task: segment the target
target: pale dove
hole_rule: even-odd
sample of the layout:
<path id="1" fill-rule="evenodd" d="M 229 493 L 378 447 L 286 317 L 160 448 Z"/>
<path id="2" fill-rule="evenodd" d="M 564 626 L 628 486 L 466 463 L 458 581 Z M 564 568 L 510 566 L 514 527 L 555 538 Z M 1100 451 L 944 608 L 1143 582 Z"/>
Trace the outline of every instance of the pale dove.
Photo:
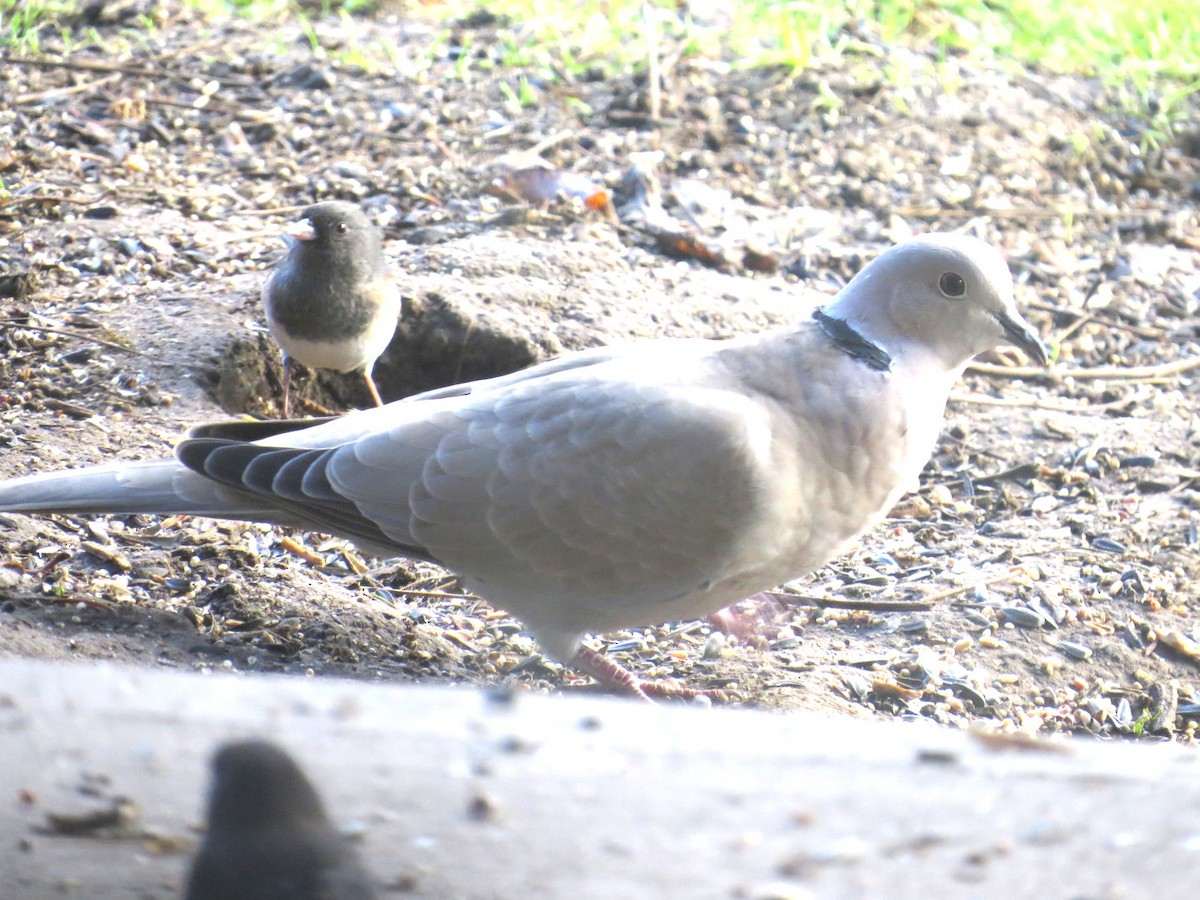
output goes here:
<path id="1" fill-rule="evenodd" d="M 917 480 L 936 443 L 949 391 L 971 358 L 1007 339 L 1044 365 L 1047 351 L 1015 308 L 1011 275 L 1000 253 L 976 238 L 950 234 L 922 236 L 886 251 L 857 275 L 833 300 L 793 327 L 727 340 L 663 339 L 573 353 L 508 376 L 441 389 L 308 427 L 295 423 L 236 423 L 201 427 L 176 448 L 176 459 L 105 466 L 0 482 L 0 509 L 11 511 L 187 513 L 288 524 L 351 537 L 370 551 L 436 561 L 462 575 L 473 592 L 524 620 L 548 653 L 603 681 L 638 694 L 651 687 L 580 642 L 583 634 L 701 616 L 822 566 L 875 524 Z"/>
<path id="2" fill-rule="evenodd" d="M 387 269 L 378 230 L 357 205 L 336 200 L 309 206 L 284 233 L 292 240 L 289 253 L 270 275 L 261 293 L 269 329 L 283 354 L 282 417 L 290 416 L 290 388 L 293 360 L 310 367 L 346 372 L 359 370 L 376 405 L 383 405 L 372 374 L 374 365 L 393 337 L 401 310 L 401 296 Z"/>

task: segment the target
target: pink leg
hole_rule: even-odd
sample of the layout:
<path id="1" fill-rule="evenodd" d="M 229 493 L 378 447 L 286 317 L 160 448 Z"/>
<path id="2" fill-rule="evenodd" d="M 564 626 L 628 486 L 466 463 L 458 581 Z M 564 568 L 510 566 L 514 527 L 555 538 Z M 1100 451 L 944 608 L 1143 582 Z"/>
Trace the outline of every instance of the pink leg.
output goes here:
<path id="1" fill-rule="evenodd" d="M 768 626 L 781 620 L 791 609 L 781 595 L 770 592 L 760 592 L 708 616 L 707 620 L 712 626 L 725 634 L 745 639 L 762 635 Z"/>
<path id="2" fill-rule="evenodd" d="M 601 684 L 623 694 L 634 696 L 647 702 L 653 702 L 651 697 L 671 699 L 694 699 L 698 697 L 705 697 L 715 702 L 729 702 L 734 696 L 722 690 L 702 690 L 688 687 L 672 682 L 654 682 L 642 680 L 607 656 L 582 645 L 571 661 L 571 667 L 594 678 Z"/>

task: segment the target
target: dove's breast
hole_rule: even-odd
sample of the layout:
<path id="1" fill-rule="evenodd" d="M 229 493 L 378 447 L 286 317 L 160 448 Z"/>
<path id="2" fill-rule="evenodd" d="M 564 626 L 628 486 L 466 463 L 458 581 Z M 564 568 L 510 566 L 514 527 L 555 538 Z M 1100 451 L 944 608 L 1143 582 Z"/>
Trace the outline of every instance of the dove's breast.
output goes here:
<path id="1" fill-rule="evenodd" d="M 795 379 L 784 383 L 776 372 L 769 383 L 790 385 L 772 398 L 773 422 L 770 461 L 760 474 L 761 501 L 756 521 L 744 532 L 738 557 L 743 565 L 722 584 L 735 599 L 804 574 L 835 558 L 846 546 L 881 521 L 903 494 L 917 486 L 919 476 L 934 447 L 942 424 L 945 400 L 956 373 L 930 372 L 927 377 L 907 371 L 877 372 L 840 353 L 814 359 L 812 365 L 794 367 Z"/>

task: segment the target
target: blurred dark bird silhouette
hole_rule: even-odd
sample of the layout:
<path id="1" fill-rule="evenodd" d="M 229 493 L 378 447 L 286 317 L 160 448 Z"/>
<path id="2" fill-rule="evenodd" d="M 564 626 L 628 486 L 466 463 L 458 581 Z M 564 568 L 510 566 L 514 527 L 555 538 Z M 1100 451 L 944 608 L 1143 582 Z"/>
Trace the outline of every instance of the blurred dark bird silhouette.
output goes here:
<path id="1" fill-rule="evenodd" d="M 184 900 L 375 900 L 377 893 L 352 848 L 333 827 L 313 786 L 298 766 L 282 749 L 263 740 L 224 744 L 213 758 L 214 778 L 209 802 L 208 832 L 193 863 Z"/>

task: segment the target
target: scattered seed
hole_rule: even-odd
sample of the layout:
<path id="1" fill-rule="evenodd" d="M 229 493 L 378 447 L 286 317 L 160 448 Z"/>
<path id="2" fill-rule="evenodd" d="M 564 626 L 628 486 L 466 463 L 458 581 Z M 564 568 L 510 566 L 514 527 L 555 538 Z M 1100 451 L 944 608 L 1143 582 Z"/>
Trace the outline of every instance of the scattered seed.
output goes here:
<path id="1" fill-rule="evenodd" d="M 886 586 L 892 583 L 893 579 L 887 576 L 879 574 L 865 577 L 848 582 L 846 586 L 870 586 L 881 587 Z"/>
<path id="2" fill-rule="evenodd" d="M 1007 620 L 1023 628 L 1041 628 L 1047 624 L 1046 619 L 1039 613 L 1027 607 L 1003 607 L 999 610 Z"/>
<path id="3" fill-rule="evenodd" d="M 1128 698 L 1122 698 L 1116 707 L 1115 713 L 1113 715 L 1114 722 L 1119 726 L 1126 728 L 1132 725 L 1133 721 L 1132 710 Z"/>
<path id="4" fill-rule="evenodd" d="M 370 570 L 364 561 L 354 551 L 347 547 L 343 547 L 339 552 L 350 570 L 359 576 L 367 574 Z"/>
<path id="5" fill-rule="evenodd" d="M 1056 629 L 1065 618 L 1066 612 L 1061 606 L 1055 604 L 1043 597 L 1034 595 L 1027 603 L 1029 608 L 1042 615 L 1046 625 Z"/>
<path id="6" fill-rule="evenodd" d="M 1047 513 L 1057 508 L 1059 502 L 1053 495 L 1047 494 L 1035 498 L 1030 505 L 1031 511 L 1036 514 L 1041 513 Z"/>
<path id="7" fill-rule="evenodd" d="M 872 684 L 865 678 L 853 672 L 844 672 L 841 677 L 842 682 L 847 688 L 855 699 L 863 700 L 872 692 Z"/>
<path id="8" fill-rule="evenodd" d="M 620 652 L 644 649 L 644 642 L 638 638 L 631 638 L 610 644 L 607 648 L 608 652 Z"/>
<path id="9" fill-rule="evenodd" d="M 1122 458 L 1119 463 L 1120 468 L 1139 468 L 1152 467 L 1158 463 L 1158 456 L 1153 454 L 1146 454 Z"/>
<path id="10" fill-rule="evenodd" d="M 893 681 L 886 679 L 871 679 L 871 691 L 885 696 L 912 699 L 916 699 L 922 697 L 922 692 L 907 688 Z"/>
<path id="11" fill-rule="evenodd" d="M 947 506 L 952 504 L 954 500 L 953 495 L 948 487 L 943 484 L 935 484 L 929 489 L 928 498 L 931 504 L 935 506 Z"/>
<path id="12" fill-rule="evenodd" d="M 101 522 L 92 520 L 85 520 L 84 526 L 91 536 L 93 540 L 101 544 L 108 544 L 112 542 L 112 538 Z"/>
<path id="13" fill-rule="evenodd" d="M 1075 660 L 1087 660 L 1092 654 L 1091 649 L 1082 644 L 1067 640 L 1060 640 L 1055 645 L 1061 652 Z"/>
<path id="14" fill-rule="evenodd" d="M 990 628 L 993 622 L 985 616 L 975 611 L 967 609 L 963 611 L 964 618 L 976 626 L 983 628 Z"/>
<path id="15" fill-rule="evenodd" d="M 701 658 L 706 660 L 717 659 L 721 657 L 724 648 L 726 644 L 726 636 L 721 632 L 715 631 L 710 633 L 706 640 L 701 653 Z"/>
<path id="16" fill-rule="evenodd" d="M 102 544 L 92 541 L 82 541 L 81 546 L 85 551 L 122 571 L 127 572 L 132 570 L 132 564 L 123 554 Z"/>
<path id="17" fill-rule="evenodd" d="M 984 710 L 988 705 L 987 699 L 966 682 L 958 679 L 945 679 L 945 685 L 956 697 L 973 704 L 977 710 Z"/>
<path id="18" fill-rule="evenodd" d="M 970 499 L 976 497 L 976 491 L 974 483 L 971 479 L 968 474 L 964 472 L 961 477 L 962 488 L 964 497 Z"/>
<path id="19" fill-rule="evenodd" d="M 326 564 L 324 557 L 299 543 L 299 542 L 290 537 L 283 537 L 279 542 L 280 548 L 289 553 L 303 560 L 314 567 L 322 567 Z"/>
<path id="20" fill-rule="evenodd" d="M 1178 631 L 1173 630 L 1159 636 L 1159 642 L 1167 646 L 1195 662 L 1200 662 L 1200 643 L 1190 639 Z"/>

